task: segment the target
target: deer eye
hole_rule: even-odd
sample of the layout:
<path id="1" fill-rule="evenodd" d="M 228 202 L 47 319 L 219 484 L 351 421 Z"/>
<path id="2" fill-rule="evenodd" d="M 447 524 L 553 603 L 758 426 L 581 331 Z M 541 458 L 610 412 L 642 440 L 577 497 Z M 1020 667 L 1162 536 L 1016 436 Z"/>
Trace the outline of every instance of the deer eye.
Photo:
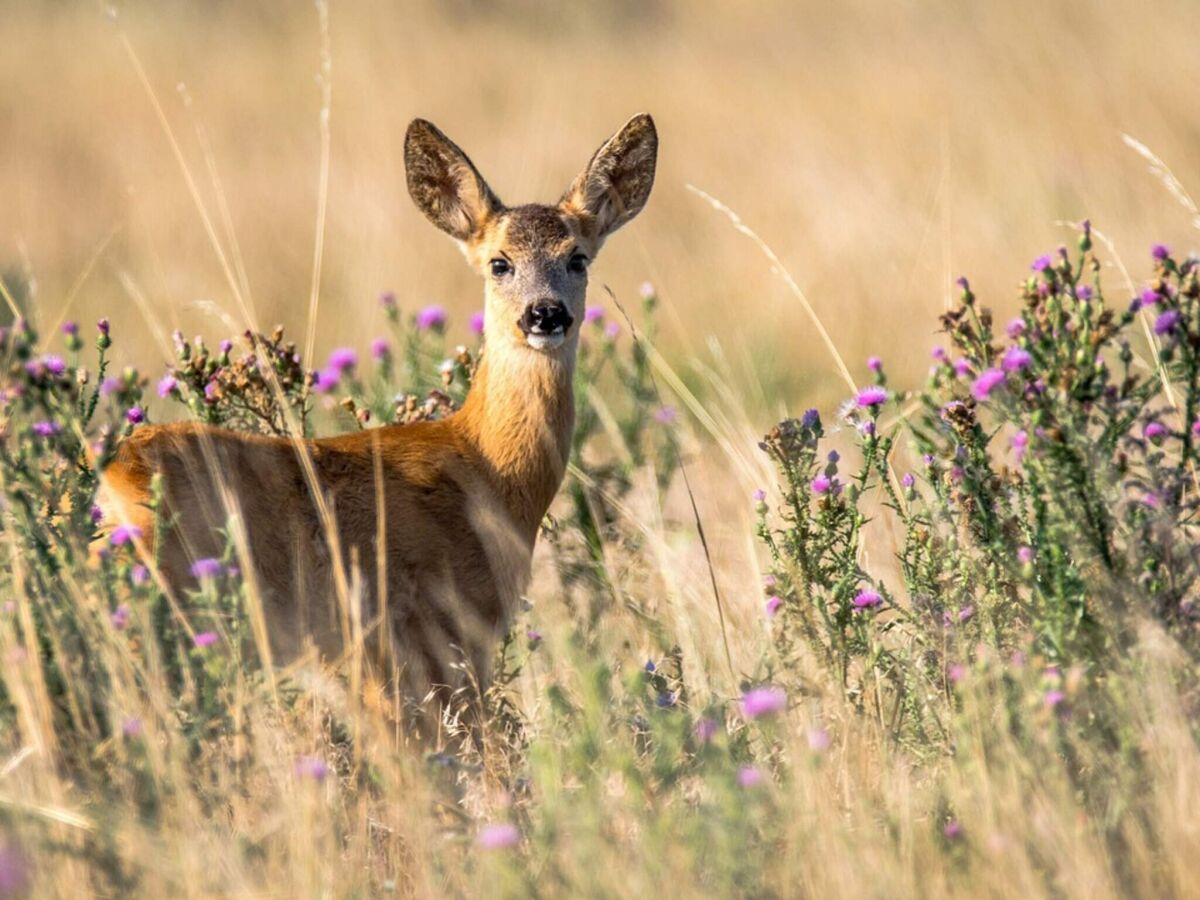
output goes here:
<path id="1" fill-rule="evenodd" d="M 512 272 L 512 265 L 506 260 L 502 258 L 495 258 L 490 261 L 490 266 L 491 274 L 495 277 L 500 277 Z"/>
<path id="2" fill-rule="evenodd" d="M 567 267 L 570 272 L 581 274 L 586 272 L 588 260 L 585 254 L 573 254 L 568 261 Z"/>

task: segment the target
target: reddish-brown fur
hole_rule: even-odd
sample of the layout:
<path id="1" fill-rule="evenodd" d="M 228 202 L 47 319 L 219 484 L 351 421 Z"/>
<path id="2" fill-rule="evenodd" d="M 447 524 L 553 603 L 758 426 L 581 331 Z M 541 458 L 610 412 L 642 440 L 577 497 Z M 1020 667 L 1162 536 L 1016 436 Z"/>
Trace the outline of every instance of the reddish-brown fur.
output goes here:
<path id="1" fill-rule="evenodd" d="M 638 116 L 603 145 L 557 206 L 504 207 L 463 152 L 430 124 L 415 120 L 406 137 L 406 161 L 412 198 L 432 222 L 458 240 L 487 280 L 485 352 L 464 408 L 441 421 L 380 428 L 328 439 L 304 441 L 246 435 L 192 423 L 140 429 L 125 441 L 104 477 L 107 520 L 138 525 L 148 542 L 156 531 L 148 503 L 154 474 L 161 475 L 163 541 L 158 550 L 165 579 L 176 590 L 189 584 L 191 561 L 223 552 L 227 523 L 244 534 L 253 578 L 263 602 L 272 652 L 278 659 L 296 659 L 310 640 L 327 659 L 345 651 L 354 619 L 362 622 L 384 671 L 402 671 L 401 691 L 413 700 L 462 682 L 456 663 L 467 662 L 485 683 L 495 642 L 527 584 L 537 530 L 565 474 L 574 421 L 572 380 L 586 281 L 568 262 L 571 255 L 593 258 L 606 236 L 640 210 L 652 186 L 657 139 L 649 116 Z M 558 303 L 573 317 L 559 344 L 536 345 L 517 324 L 528 306 L 538 301 Z M 489 261 L 501 257 L 512 261 L 511 273 L 488 279 Z"/>

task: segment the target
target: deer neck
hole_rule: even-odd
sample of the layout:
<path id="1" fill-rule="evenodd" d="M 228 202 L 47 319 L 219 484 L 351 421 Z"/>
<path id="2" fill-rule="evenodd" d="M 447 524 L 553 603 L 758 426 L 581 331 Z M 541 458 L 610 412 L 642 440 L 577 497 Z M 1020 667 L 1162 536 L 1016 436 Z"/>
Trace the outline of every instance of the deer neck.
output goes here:
<path id="1" fill-rule="evenodd" d="M 576 350 L 574 341 L 554 353 L 543 353 L 499 342 L 486 348 L 460 416 L 467 433 L 487 463 L 515 523 L 532 538 L 562 482 L 570 453 L 575 418 L 573 382 Z"/>

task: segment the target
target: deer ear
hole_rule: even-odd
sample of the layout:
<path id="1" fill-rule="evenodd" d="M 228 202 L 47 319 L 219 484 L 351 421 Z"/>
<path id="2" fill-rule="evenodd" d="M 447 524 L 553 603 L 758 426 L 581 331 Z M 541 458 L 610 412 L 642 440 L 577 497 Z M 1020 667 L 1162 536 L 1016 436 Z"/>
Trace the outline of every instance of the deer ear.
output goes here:
<path id="1" fill-rule="evenodd" d="M 416 118 L 408 126 L 405 141 L 405 162 L 408 190 L 415 204 L 434 225 L 458 240 L 465 241 L 478 232 L 486 220 L 503 208 L 501 202 L 463 151 L 430 122 Z"/>
<path id="2" fill-rule="evenodd" d="M 639 114 L 631 119 L 601 146 L 561 199 L 560 205 L 567 213 L 594 220 L 597 238 L 601 240 L 637 215 L 648 200 L 655 176 L 658 140 L 654 122 L 648 114 Z"/>

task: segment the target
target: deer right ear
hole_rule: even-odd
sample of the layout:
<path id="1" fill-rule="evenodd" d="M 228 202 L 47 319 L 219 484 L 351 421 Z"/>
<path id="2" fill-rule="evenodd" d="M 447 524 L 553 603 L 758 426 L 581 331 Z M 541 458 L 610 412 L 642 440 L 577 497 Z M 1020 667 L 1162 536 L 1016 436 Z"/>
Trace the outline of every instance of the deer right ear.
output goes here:
<path id="1" fill-rule="evenodd" d="M 460 241 L 465 241 L 478 232 L 487 219 L 502 209 L 502 204 L 464 152 L 429 121 L 415 118 L 408 126 L 405 141 L 405 162 L 408 190 L 415 204 L 435 226 Z"/>

